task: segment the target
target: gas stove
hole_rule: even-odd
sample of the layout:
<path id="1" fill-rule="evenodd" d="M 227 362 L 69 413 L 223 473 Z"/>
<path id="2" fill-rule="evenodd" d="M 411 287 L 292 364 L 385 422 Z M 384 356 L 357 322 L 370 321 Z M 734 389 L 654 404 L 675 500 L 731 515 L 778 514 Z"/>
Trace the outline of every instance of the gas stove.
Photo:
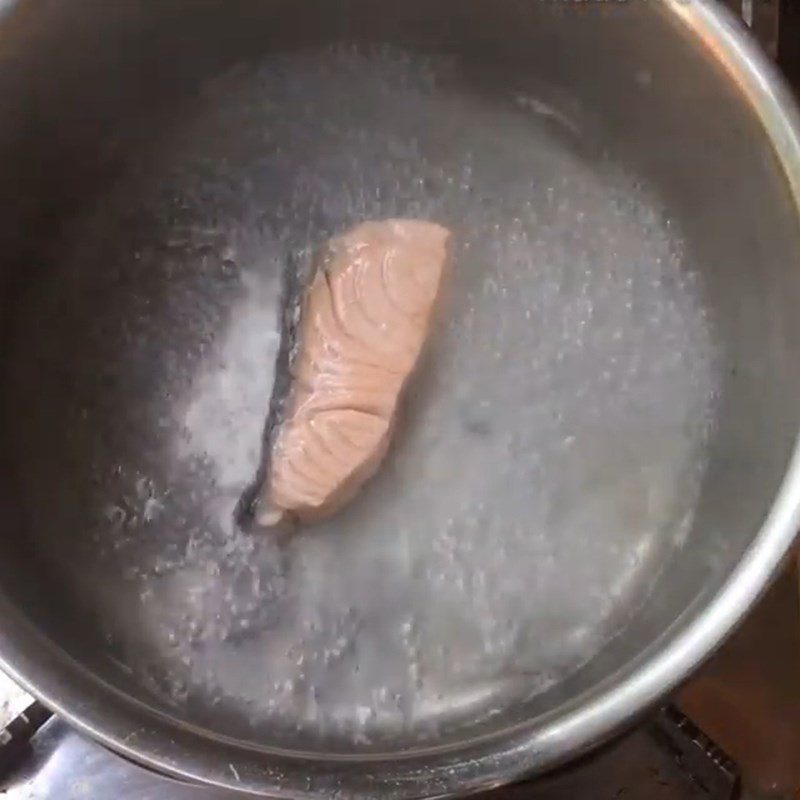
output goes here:
<path id="1" fill-rule="evenodd" d="M 736 765 L 673 706 L 659 712 L 653 720 L 584 762 L 538 781 L 526 782 L 480 795 L 483 800 L 577 800 L 584 798 L 615 800 L 733 800 L 739 797 L 739 777 Z M 184 785 L 146 772 L 82 738 L 58 719 L 51 719 L 27 742 L 21 743 L 3 795 L 8 800 L 65 800 L 75 798 L 85 800 L 233 800 L 241 795 Z M 35 725 L 43 710 L 35 706 L 16 723 Z"/>

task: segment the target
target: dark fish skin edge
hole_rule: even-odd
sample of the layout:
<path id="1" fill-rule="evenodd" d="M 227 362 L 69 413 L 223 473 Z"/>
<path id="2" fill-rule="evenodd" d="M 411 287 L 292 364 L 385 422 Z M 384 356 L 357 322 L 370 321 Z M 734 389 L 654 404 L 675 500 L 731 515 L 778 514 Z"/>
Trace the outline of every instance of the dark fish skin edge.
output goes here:
<path id="1" fill-rule="evenodd" d="M 256 521 L 257 506 L 269 475 L 269 461 L 273 442 L 284 416 L 284 407 L 292 385 L 291 367 L 298 348 L 298 331 L 301 319 L 301 308 L 303 297 L 318 270 L 325 262 L 324 258 L 312 257 L 308 251 L 291 254 L 287 259 L 281 281 L 280 314 L 280 341 L 274 372 L 275 377 L 262 439 L 262 452 L 257 472 L 252 483 L 245 489 L 234 511 L 236 525 L 245 530 L 267 530 Z M 283 522 L 277 527 L 285 527 Z"/>

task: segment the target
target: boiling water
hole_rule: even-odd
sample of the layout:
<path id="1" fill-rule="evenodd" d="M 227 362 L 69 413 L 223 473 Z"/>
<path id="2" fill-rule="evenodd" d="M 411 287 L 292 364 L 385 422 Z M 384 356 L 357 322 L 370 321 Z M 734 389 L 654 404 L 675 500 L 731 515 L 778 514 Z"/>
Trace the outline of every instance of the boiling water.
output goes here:
<path id="1" fill-rule="evenodd" d="M 691 531 L 715 393 L 715 346 L 699 280 L 682 251 L 681 236 L 646 190 L 587 144 L 583 120 L 566 116 L 541 99 L 484 92 L 453 63 L 423 60 L 395 52 L 340 50 L 284 56 L 237 71 L 208 86 L 175 127 L 71 239 L 59 275 L 35 301 L 37 326 L 23 332 L 36 357 L 11 366 L 15 384 L 30 409 L 18 432 L 55 488 L 47 508 L 73 530 L 92 530 L 91 542 L 76 542 L 60 531 L 52 544 L 64 559 L 103 561 L 109 594 L 84 597 L 107 634 L 108 652 L 125 672 L 193 719 L 245 736 L 338 748 L 434 738 L 550 688 L 592 658 L 644 600 L 663 562 Z M 330 236 L 360 221 L 394 216 L 436 220 L 452 228 L 457 251 L 438 329 L 404 404 L 395 444 L 383 468 L 354 503 L 335 518 L 287 538 L 242 533 L 234 525 L 234 506 L 257 469 L 277 350 L 280 272 Z M 53 420 L 44 381 L 64 398 L 62 418 Z M 70 364 L 70 380 L 59 383 L 57 364 Z M 53 365 L 57 377 L 41 378 L 41 363 Z"/>

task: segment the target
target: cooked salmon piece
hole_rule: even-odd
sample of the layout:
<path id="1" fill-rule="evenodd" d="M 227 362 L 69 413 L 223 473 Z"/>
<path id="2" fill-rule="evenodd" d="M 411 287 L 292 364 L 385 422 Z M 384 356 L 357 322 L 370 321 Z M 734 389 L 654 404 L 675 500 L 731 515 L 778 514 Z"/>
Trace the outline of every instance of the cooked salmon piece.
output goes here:
<path id="1" fill-rule="evenodd" d="M 448 258 L 450 231 L 435 223 L 409 219 L 365 222 L 328 242 L 315 258 L 311 281 L 302 298 L 289 367 L 291 379 L 280 417 L 267 444 L 265 477 L 256 508 L 256 518 L 262 525 L 273 525 L 287 517 L 310 523 L 331 515 L 348 503 L 378 468 L 387 451 L 392 435 L 399 398 L 417 363 L 427 337 Z"/>

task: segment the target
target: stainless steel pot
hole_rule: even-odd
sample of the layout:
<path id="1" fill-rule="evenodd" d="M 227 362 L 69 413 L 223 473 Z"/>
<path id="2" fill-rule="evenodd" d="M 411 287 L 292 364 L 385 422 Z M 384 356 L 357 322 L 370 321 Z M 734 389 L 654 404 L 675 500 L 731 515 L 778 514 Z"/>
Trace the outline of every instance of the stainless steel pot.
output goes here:
<path id="1" fill-rule="evenodd" d="M 0 32 L 0 139 L 3 353 L 7 363 L 24 363 L 23 372 L 3 372 L 0 593 L 0 651 L 5 670 L 78 729 L 131 759 L 172 776 L 244 791 L 289 797 L 430 796 L 475 791 L 559 765 L 598 744 L 669 692 L 712 651 L 754 602 L 794 538 L 800 511 L 800 465 L 797 458 L 800 320 L 800 118 L 779 77 L 729 14 L 711 0 L 616 3 L 449 0 L 378 5 L 369 0 L 98 2 L 49 3 L 27 0 L 4 4 Z M 97 260 L 97 283 L 73 293 L 49 276 L 59 270 L 62 238 L 86 208 L 97 208 L 162 131 L 175 127 L 197 91 L 241 61 L 256 60 L 271 51 L 342 40 L 379 42 L 428 53 L 445 53 L 494 72 L 501 87 L 521 94 L 542 85 L 598 122 L 590 148 L 611 150 L 660 195 L 701 273 L 724 347 L 719 413 L 693 528 L 644 576 L 653 582 L 622 628 L 591 660 L 543 694 L 504 706 L 498 714 L 457 727 L 435 742 L 403 739 L 375 748 L 316 748 L 289 735 L 257 735 L 234 721 L 170 704 L 120 659 L 100 620 L 110 615 L 133 627 L 142 620 L 118 573 L 93 556 L 98 540 L 74 502 L 98 476 L 80 458 L 81 422 L 67 413 L 64 398 L 79 396 L 84 386 L 110 401 L 99 419 L 100 435 L 122 448 L 135 446 L 113 427 L 120 414 L 112 399 L 131 398 L 123 419 L 134 429 L 147 401 L 136 392 L 150 365 L 181 357 L 166 344 L 129 366 L 125 388 L 119 389 L 120 370 L 88 372 L 59 320 L 97 316 L 95 367 L 104 356 L 102 341 L 114 341 L 117 296 L 140 304 L 126 322 L 149 319 L 147 309 L 169 297 L 168 283 L 147 294 L 134 267 L 116 273 L 113 297 Z M 225 257 L 210 246 L 197 259 Z M 121 222 L 118 236 L 137 237 Z M 158 550 L 158 539 L 140 545 Z"/>

